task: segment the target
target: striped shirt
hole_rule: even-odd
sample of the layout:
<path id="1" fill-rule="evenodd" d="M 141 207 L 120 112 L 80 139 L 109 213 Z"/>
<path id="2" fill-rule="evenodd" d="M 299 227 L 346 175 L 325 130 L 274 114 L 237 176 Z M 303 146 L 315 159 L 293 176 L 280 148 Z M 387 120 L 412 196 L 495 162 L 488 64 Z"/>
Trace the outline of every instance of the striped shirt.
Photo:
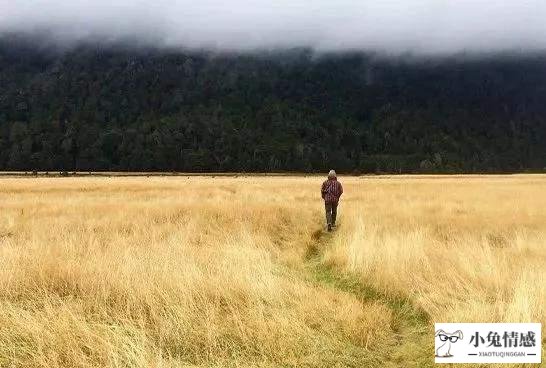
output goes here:
<path id="1" fill-rule="evenodd" d="M 325 203 L 338 203 L 339 199 L 343 192 L 343 188 L 340 182 L 335 178 L 331 179 L 327 179 L 322 185 L 321 193 Z"/>

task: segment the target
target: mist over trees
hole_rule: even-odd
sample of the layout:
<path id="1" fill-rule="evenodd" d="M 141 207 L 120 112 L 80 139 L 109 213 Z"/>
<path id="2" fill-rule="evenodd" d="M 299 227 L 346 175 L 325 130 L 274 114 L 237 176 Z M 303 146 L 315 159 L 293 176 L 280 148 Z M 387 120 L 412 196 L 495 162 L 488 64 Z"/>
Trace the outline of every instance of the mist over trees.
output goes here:
<path id="1" fill-rule="evenodd" d="M 331 168 L 344 172 L 492 172 L 543 171 L 546 165 L 546 55 L 492 56 L 479 58 L 451 57 L 409 61 L 403 56 L 391 59 L 360 53 L 317 55 L 304 48 L 266 53 L 219 54 L 87 44 L 61 51 L 48 51 L 35 43 L 4 36 L 0 44 L 0 170 L 98 170 L 215 172 L 220 171 L 324 171 Z"/>

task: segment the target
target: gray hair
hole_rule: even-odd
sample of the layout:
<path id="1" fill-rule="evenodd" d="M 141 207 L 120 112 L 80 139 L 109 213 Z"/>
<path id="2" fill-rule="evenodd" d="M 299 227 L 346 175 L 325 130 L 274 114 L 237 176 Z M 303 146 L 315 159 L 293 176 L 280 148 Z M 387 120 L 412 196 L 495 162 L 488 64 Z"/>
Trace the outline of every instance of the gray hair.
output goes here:
<path id="1" fill-rule="evenodd" d="M 336 172 L 334 171 L 336 170 L 330 170 L 328 174 L 328 178 L 336 178 L 337 176 Z"/>

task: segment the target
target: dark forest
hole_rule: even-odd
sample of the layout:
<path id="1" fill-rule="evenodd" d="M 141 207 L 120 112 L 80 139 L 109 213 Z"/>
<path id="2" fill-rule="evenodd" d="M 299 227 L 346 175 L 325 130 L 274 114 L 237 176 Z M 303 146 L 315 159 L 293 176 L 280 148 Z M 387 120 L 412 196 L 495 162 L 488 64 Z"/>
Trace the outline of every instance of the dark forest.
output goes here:
<path id="1" fill-rule="evenodd" d="M 0 169 L 5 170 L 235 172 L 317 172 L 333 168 L 344 173 L 427 173 L 540 172 L 546 170 L 546 55 L 492 55 L 477 57 L 461 55 L 423 60 L 408 55 L 391 58 L 362 53 L 318 54 L 306 49 L 298 49 L 248 54 L 225 54 L 191 51 L 147 49 L 121 45 L 100 46 L 88 43 L 62 50 L 48 48 L 34 41 L 4 36 L 0 41 Z"/>

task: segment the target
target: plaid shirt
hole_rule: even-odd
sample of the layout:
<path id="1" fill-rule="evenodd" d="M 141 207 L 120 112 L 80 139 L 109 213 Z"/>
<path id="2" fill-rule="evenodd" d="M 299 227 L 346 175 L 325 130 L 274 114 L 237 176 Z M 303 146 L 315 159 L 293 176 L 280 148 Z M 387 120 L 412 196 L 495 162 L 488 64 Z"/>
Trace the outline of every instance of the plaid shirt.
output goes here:
<path id="1" fill-rule="evenodd" d="M 325 203 L 338 203 L 339 199 L 343 192 L 342 184 L 335 178 L 331 179 L 327 179 L 322 185 L 321 193 Z"/>

